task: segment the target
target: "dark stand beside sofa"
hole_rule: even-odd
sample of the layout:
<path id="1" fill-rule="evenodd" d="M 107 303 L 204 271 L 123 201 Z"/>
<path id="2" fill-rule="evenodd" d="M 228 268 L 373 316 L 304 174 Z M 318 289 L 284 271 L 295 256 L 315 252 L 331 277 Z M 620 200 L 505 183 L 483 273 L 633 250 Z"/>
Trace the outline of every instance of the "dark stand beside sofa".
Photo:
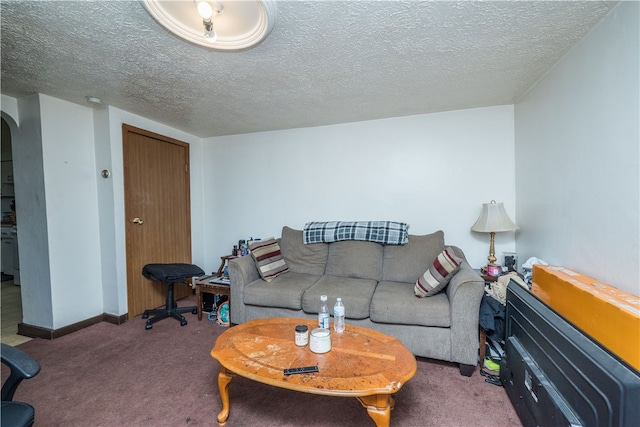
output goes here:
<path id="1" fill-rule="evenodd" d="M 370 328 L 398 338 L 414 355 L 458 363 L 462 375 L 471 376 L 477 363 L 478 351 L 478 314 L 484 287 L 484 280 L 463 260 L 460 268 L 443 291 L 429 298 L 417 298 L 414 293 L 415 280 L 424 274 L 444 247 L 444 233 L 440 231 L 427 235 L 410 235 L 408 244 L 399 246 L 360 241 L 345 241 L 330 243 L 303 244 L 303 232 L 284 226 L 279 241 L 282 253 L 290 271 L 269 282 L 262 280 L 251 255 L 230 260 L 231 298 L 230 319 L 232 323 L 240 324 L 256 318 L 283 317 L 315 318 L 319 309 L 321 294 L 328 294 L 328 304 L 331 309 L 337 297 L 341 297 L 346 307 L 346 323 Z M 453 247 L 456 254 L 464 259 L 463 250 Z"/>

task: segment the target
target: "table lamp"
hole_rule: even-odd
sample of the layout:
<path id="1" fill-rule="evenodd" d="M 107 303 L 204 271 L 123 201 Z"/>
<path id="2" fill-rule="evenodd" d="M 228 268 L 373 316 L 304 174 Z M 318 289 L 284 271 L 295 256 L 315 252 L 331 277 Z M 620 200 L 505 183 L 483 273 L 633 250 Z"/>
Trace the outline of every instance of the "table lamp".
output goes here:
<path id="1" fill-rule="evenodd" d="M 495 233 L 516 230 L 519 228 L 516 224 L 512 222 L 504 208 L 503 203 L 497 203 L 493 200 L 489 203 L 484 203 L 481 213 L 475 224 L 471 228 L 472 231 L 486 233 L 490 233 L 490 249 L 488 259 L 489 263 L 487 266 L 487 274 L 491 276 L 498 276 L 501 274 L 500 267 L 495 265 L 496 258 L 495 255 L 494 241 Z"/>

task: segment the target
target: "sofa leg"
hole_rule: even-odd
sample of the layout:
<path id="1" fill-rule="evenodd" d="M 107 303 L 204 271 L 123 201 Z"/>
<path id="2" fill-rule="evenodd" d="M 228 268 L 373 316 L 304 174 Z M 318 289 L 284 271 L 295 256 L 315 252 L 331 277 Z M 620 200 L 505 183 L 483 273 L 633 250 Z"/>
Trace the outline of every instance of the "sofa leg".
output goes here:
<path id="1" fill-rule="evenodd" d="M 472 375 L 475 370 L 475 365 L 461 364 L 459 364 L 459 368 L 460 372 L 461 375 L 469 377 L 472 376 Z"/>

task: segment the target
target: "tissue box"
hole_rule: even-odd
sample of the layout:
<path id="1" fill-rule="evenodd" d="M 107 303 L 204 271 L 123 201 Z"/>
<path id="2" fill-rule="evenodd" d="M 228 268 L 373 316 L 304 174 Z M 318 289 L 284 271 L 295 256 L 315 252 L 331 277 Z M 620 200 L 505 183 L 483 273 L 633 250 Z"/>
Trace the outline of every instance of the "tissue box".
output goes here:
<path id="1" fill-rule="evenodd" d="M 542 265 L 533 265 L 532 292 L 554 310 L 613 353 L 640 371 L 640 298 L 594 279 L 563 267 Z"/>

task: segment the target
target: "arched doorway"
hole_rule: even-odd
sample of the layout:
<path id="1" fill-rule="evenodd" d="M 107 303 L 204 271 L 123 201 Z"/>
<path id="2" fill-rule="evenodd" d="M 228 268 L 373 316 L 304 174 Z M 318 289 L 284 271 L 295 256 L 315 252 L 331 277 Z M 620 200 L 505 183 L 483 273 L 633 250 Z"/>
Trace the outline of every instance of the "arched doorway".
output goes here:
<path id="1" fill-rule="evenodd" d="M 22 296 L 21 289 L 16 208 L 16 191 L 13 176 L 13 150 L 14 140 L 13 136 L 17 130 L 17 125 L 12 118 L 2 113 L 1 122 L 2 135 L 1 154 L 1 193 L 0 193 L 2 213 L 2 285 L 1 293 L 2 299 L 2 317 L 1 321 L 2 329 L 2 342 L 11 345 L 17 345 L 31 339 L 17 334 L 18 323 L 22 322 Z"/>

